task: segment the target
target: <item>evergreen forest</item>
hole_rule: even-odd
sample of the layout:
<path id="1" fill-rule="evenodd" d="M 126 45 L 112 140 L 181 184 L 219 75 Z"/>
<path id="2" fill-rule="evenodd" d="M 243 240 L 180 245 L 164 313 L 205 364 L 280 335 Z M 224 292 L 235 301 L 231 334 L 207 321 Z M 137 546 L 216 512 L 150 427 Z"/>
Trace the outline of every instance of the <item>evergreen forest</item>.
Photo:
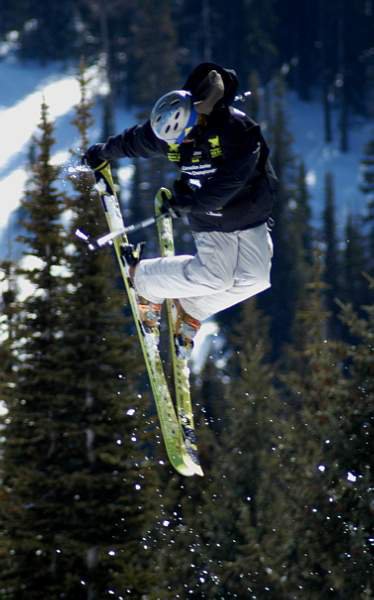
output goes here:
<path id="1" fill-rule="evenodd" d="M 142 120 L 160 95 L 181 85 L 195 65 L 206 60 L 236 69 L 244 91 L 253 92 L 240 108 L 261 123 L 279 182 L 274 210 L 272 288 L 256 297 L 217 315 L 217 330 L 202 368 L 192 374 L 192 396 L 204 478 L 178 476 L 168 463 L 143 362 L 111 247 L 93 253 L 73 235 L 79 227 L 98 237 L 106 228 L 91 173 L 75 171 L 73 176 L 52 161 L 56 128 L 46 101 L 41 104 L 39 125 L 28 151 L 27 180 L 17 215 L 24 261 L 10 256 L 0 262 L 0 400 L 5 409 L 0 416 L 0 600 L 189 600 L 369 600 L 374 598 L 374 484 L 372 471 L 374 403 L 374 128 L 362 150 L 357 188 L 368 199 L 363 214 L 351 213 L 341 222 L 339 196 L 332 171 L 325 171 L 323 213 L 316 219 L 309 192 L 304 158 L 295 152 L 284 100 L 290 89 L 306 102 L 317 97 L 323 106 L 325 143 L 332 141 L 332 112 L 339 115 L 339 143 L 342 154 L 349 149 L 351 127 L 357 117 L 370 121 L 374 116 L 374 0 L 304 0 L 235 0 L 229 3 L 221 0 L 51 0 L 37 4 L 30 0 L 0 0 L 0 41 L 13 42 L 16 61 L 57 62 L 75 70 L 81 92 L 72 121 L 82 149 L 99 140 L 90 139 L 94 101 L 88 95 L 90 65 L 101 65 L 108 91 L 100 100 L 102 141 L 116 132 L 113 125 L 118 104 L 132 108 Z M 134 159 L 132 180 L 124 215 L 132 223 L 144 218 L 157 188 L 174 180 L 176 171 L 159 159 Z M 188 227 L 180 220 L 175 222 L 177 252 L 192 249 Z M 148 253 L 155 255 L 155 233 L 146 229 Z M 72 143 L 70 165 L 81 159 Z M 20 291 L 26 284 L 31 291 L 26 298 Z"/>

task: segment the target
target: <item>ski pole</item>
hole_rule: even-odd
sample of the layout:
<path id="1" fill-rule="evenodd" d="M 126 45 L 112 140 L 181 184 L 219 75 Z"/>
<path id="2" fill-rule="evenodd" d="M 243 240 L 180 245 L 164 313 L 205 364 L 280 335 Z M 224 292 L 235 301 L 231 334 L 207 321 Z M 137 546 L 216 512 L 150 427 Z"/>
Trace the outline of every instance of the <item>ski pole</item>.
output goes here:
<path id="1" fill-rule="evenodd" d="M 157 217 L 151 217 L 143 220 L 138 223 L 131 225 L 113 232 L 111 232 L 94 240 L 80 229 L 76 229 L 75 235 L 87 243 L 89 248 L 92 250 L 100 248 L 104 246 L 115 239 L 120 236 L 128 233 L 132 233 L 145 228 L 152 225 L 165 216 L 166 215 L 161 215 Z"/>

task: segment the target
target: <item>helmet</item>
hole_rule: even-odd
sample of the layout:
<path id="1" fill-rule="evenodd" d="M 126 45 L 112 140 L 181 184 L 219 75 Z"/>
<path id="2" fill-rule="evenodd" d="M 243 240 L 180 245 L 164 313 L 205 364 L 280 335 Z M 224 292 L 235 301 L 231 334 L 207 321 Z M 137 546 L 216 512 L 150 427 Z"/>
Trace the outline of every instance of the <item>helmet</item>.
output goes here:
<path id="1" fill-rule="evenodd" d="M 198 119 L 198 115 L 194 107 L 191 93 L 184 90 L 177 90 L 168 93 L 161 97 L 155 104 L 152 110 L 150 120 L 152 129 L 156 136 L 161 139 L 170 144 L 175 143 L 180 144 L 196 124 Z"/>

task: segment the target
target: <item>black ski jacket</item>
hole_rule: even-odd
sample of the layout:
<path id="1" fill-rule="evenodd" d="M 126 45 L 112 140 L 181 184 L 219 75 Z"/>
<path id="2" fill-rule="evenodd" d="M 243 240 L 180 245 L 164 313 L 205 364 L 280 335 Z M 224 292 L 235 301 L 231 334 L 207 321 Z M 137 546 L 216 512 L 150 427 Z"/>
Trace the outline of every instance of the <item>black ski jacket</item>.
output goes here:
<path id="1" fill-rule="evenodd" d="M 228 232 L 255 227 L 267 221 L 271 213 L 276 183 L 276 177 L 269 161 L 269 149 L 261 133 L 260 126 L 242 112 L 230 106 L 235 96 L 238 84 L 235 73 L 212 63 L 203 63 L 192 72 L 183 89 L 189 90 L 194 96 L 194 90 L 211 69 L 215 69 L 222 75 L 225 86 L 225 93 L 223 99 L 217 103 L 204 126 L 196 126 L 193 131 L 193 140 L 169 145 L 155 136 L 149 122 L 126 129 L 122 134 L 110 137 L 104 145 L 100 154 L 104 160 L 113 160 L 123 157 L 140 157 L 165 156 L 179 167 L 181 174 L 181 179 L 193 187 L 193 207 L 188 216 L 192 231 L 221 231 Z"/>

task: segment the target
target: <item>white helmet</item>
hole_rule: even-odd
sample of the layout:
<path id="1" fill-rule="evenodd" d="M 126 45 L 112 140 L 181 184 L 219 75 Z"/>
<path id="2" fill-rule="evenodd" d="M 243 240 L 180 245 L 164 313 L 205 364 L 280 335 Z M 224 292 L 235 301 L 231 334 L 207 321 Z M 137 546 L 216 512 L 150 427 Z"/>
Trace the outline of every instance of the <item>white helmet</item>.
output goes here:
<path id="1" fill-rule="evenodd" d="M 155 104 L 152 110 L 150 120 L 152 129 L 156 136 L 161 139 L 170 144 L 175 143 L 180 144 L 197 122 L 198 115 L 193 104 L 191 92 L 183 90 L 177 90 L 168 93 L 161 97 Z"/>

